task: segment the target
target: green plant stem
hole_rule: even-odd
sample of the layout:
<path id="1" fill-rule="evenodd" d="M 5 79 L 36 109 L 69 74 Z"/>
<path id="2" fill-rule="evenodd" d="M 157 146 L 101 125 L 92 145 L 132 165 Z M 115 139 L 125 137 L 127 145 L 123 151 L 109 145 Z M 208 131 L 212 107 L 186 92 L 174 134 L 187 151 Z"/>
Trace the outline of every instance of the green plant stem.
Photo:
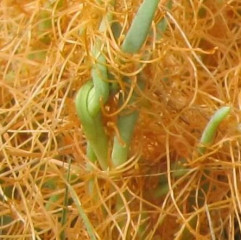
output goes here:
<path id="1" fill-rule="evenodd" d="M 150 30 L 151 24 L 154 17 L 155 12 L 158 6 L 159 0 L 154 0 L 150 1 L 148 0 L 144 0 L 137 13 L 129 30 L 123 43 L 121 47 L 122 51 L 126 53 L 131 53 L 133 54 L 138 52 L 141 48 L 145 41 Z M 121 140 L 124 141 L 124 145 L 116 135 L 114 138 L 113 148 L 112 155 L 112 162 L 114 167 L 117 167 L 122 164 L 126 161 L 128 157 L 129 147 L 134 130 L 134 127 L 137 121 L 138 117 L 138 110 L 128 114 L 124 114 L 118 118 L 117 123 Z M 130 102 L 134 102 L 136 96 L 132 95 Z M 126 81 L 130 81 L 129 79 Z"/>
<path id="2" fill-rule="evenodd" d="M 197 150 L 200 155 L 204 155 L 206 151 L 208 146 L 210 146 L 213 142 L 218 128 L 221 122 L 227 117 L 230 112 L 231 108 L 227 106 L 225 106 L 216 111 L 209 121 L 204 130 L 201 137 L 200 141 L 200 145 L 201 145 Z M 189 239 L 193 237 L 193 235 L 187 227 L 186 227 L 182 229 L 182 230 L 180 238 L 182 240 Z M 198 190 L 198 195 L 201 194 L 206 194 L 209 190 L 210 186 L 210 182 L 205 183 L 202 188 Z M 194 229 L 197 223 L 197 216 L 194 216 L 194 217 L 190 219 L 188 223 L 191 228 Z M 198 205 L 203 205 L 204 201 L 199 200 L 204 198 L 199 198 L 198 201 Z M 202 181 L 205 182 L 206 178 L 205 174 L 202 177 Z M 204 172 L 208 175 L 209 175 L 209 170 L 205 170 Z M 192 205 L 191 202 L 190 205 Z"/>
<path id="3" fill-rule="evenodd" d="M 123 52 L 128 53 L 137 53 L 140 49 L 144 43 L 147 37 L 154 15 L 154 14 L 160 0 L 155 0 L 151 1 L 147 0 L 144 0 L 135 17 L 128 33 L 125 39 L 121 48 Z M 123 115 L 118 117 L 117 124 L 119 131 L 119 137 L 116 136 L 114 138 L 113 148 L 111 157 L 113 166 L 115 168 L 121 165 L 126 162 L 128 158 L 129 148 L 132 137 L 139 113 L 136 109 L 134 112 L 128 113 L 124 111 Z M 115 207 L 117 211 L 123 207 L 123 203 L 118 196 L 117 202 Z M 129 103 L 133 103 L 136 99 L 136 94 L 134 93 L 131 98 Z M 140 88 L 143 84 L 138 76 L 138 84 Z M 141 227 L 138 231 L 138 235 L 142 236 L 143 233 Z M 121 227 L 125 226 L 123 220 L 119 222 L 120 226 Z M 125 198 L 129 198 L 126 190 L 123 194 Z M 120 99 L 120 106 L 124 100 Z M 131 83 L 129 78 L 125 81 Z"/>
<path id="4" fill-rule="evenodd" d="M 101 111 L 101 107 L 102 103 L 104 105 L 108 99 L 109 97 L 109 86 L 107 69 L 106 64 L 106 59 L 104 55 L 100 52 L 101 47 L 101 43 L 98 39 L 96 45 L 93 50 L 93 54 L 96 58 L 96 62 L 93 66 L 91 72 L 92 79 L 93 83 L 93 87 L 90 92 L 90 94 L 88 98 L 88 108 L 89 114 L 93 117 L 94 117 Z"/>
<path id="5" fill-rule="evenodd" d="M 86 152 L 87 157 L 91 162 L 95 163 L 97 159 L 95 154 L 92 148 L 88 142 L 87 144 L 87 154 Z M 87 187 L 87 192 L 92 196 L 94 196 L 95 191 L 95 187 L 94 178 L 92 175 L 91 178 L 90 178 L 88 183 L 86 187 Z M 93 168 L 92 168 L 91 164 L 87 163 L 87 166 L 86 167 L 87 171 L 91 172 Z"/>
<path id="6" fill-rule="evenodd" d="M 153 17 L 159 1 L 151 1 L 153 2 L 144 1 L 137 14 L 122 46 L 122 50 L 125 52 L 135 53 L 139 51 L 144 42 L 147 37 Z M 120 143 L 119 139 L 116 136 L 114 139 L 114 145 L 112 155 L 112 162 L 115 168 L 116 167 L 122 164 L 126 161 L 128 157 L 129 147 L 134 130 L 134 127 L 137 121 L 139 114 L 137 110 L 133 112 L 128 114 L 123 114 L 123 116 L 119 117 L 117 123 L 121 139 L 123 140 L 125 144 Z M 159 22 L 158 27 L 160 31 L 158 38 L 161 38 L 163 33 L 165 32 L 167 27 L 167 23 L 165 17 Z M 168 1 L 167 6 L 170 9 L 172 5 L 172 1 Z M 136 99 L 136 96 L 132 96 L 130 103 Z M 141 23 L 146 20 L 147 19 L 144 26 Z M 140 78 L 138 78 L 139 86 L 140 84 Z M 133 49 L 130 52 L 129 49 Z M 128 79 L 129 83 L 131 81 Z"/>
<path id="7" fill-rule="evenodd" d="M 207 147 L 211 145 L 213 141 L 218 127 L 222 121 L 226 118 L 229 113 L 231 109 L 230 107 L 226 106 L 225 106 L 216 111 L 215 113 L 211 118 L 203 132 L 202 137 L 201 135 L 200 143 L 201 147 L 198 148 L 198 151 L 201 155 L 205 153 L 207 148 Z"/>
<path id="8" fill-rule="evenodd" d="M 157 24 L 157 28 L 158 30 L 156 39 L 158 40 L 162 38 L 164 32 L 166 31 L 167 27 L 167 21 L 165 17 Z M 167 3 L 167 9 L 169 9 L 169 11 L 172 7 L 172 0 L 169 0 Z"/>
<path id="9" fill-rule="evenodd" d="M 129 150 L 129 147 L 133 133 L 135 124 L 136 124 L 138 116 L 138 111 L 134 111 L 133 113 L 121 116 L 118 120 L 118 127 L 120 134 L 121 139 L 124 141 L 124 144 L 120 143 L 119 139 L 116 136 L 114 139 L 114 146 L 112 154 L 112 162 L 114 166 L 115 167 L 119 166 L 124 163 L 127 159 Z"/>
<path id="10" fill-rule="evenodd" d="M 68 188 L 66 185 L 65 191 L 63 207 L 61 220 L 61 224 L 63 228 L 63 229 L 60 234 L 60 238 L 61 240 L 65 240 L 66 239 L 66 235 L 65 232 L 64 227 L 67 221 L 67 216 L 68 208 L 67 210 L 68 200 Z M 69 160 L 68 163 L 68 168 L 66 180 L 69 184 L 70 181 L 70 172 L 71 160 Z"/>
<path id="11" fill-rule="evenodd" d="M 86 155 L 89 160 L 93 163 L 95 163 L 97 159 L 95 154 L 89 142 L 87 142 L 87 146 Z M 89 166 L 89 168 L 92 168 L 90 166 Z M 88 166 L 86 167 L 88 168 Z M 87 169 L 89 170 L 91 169 L 89 169 Z"/>
<path id="12" fill-rule="evenodd" d="M 140 113 L 136 110 L 129 113 L 124 111 L 124 112 L 122 116 L 118 117 L 117 124 L 119 132 L 119 138 L 120 136 L 122 142 L 120 142 L 120 139 L 115 136 L 114 139 L 112 154 L 111 156 L 113 167 L 117 167 L 121 165 L 126 162 L 127 158 L 128 158 L 129 148 L 133 134 L 134 130 L 134 125 L 135 127 L 139 114 Z M 134 102 L 136 98 L 136 94 L 135 94 L 130 98 L 130 103 Z"/>
<path id="13" fill-rule="evenodd" d="M 75 101 L 78 117 L 80 118 L 83 128 L 85 134 L 87 139 L 87 157 L 89 157 L 92 162 L 98 161 L 100 165 L 103 170 L 107 170 L 108 166 L 108 140 L 107 136 L 105 132 L 104 125 L 102 121 L 101 111 L 101 107 L 105 104 L 109 97 L 109 91 L 108 72 L 106 64 L 106 58 L 103 52 L 102 41 L 97 38 L 95 44 L 91 52 L 95 59 L 95 62 L 91 70 L 91 75 L 92 81 L 87 82 L 78 92 Z M 102 20 L 99 27 L 100 32 L 104 32 L 108 29 L 108 24 L 112 19 L 113 16 L 112 11 L 109 11 L 106 16 Z M 114 6 L 115 2 L 114 0 L 110 2 L 110 6 Z"/>
<path id="14" fill-rule="evenodd" d="M 107 135 L 106 135 L 103 123 L 102 124 L 101 114 L 99 113 L 93 118 L 90 114 L 88 108 L 88 104 L 89 94 L 93 86 L 93 83 L 89 82 L 88 82 L 83 86 L 81 87 L 76 96 L 75 102 L 78 116 L 81 120 L 82 124 L 86 137 L 98 160 L 102 169 L 106 170 L 108 167 L 107 155 L 108 147 L 108 142 Z"/>
<path id="15" fill-rule="evenodd" d="M 137 53 L 140 49 L 144 43 L 147 37 L 148 33 L 150 29 L 151 23 L 154 17 L 154 15 L 159 3 L 159 0 L 144 0 L 137 13 L 133 21 L 124 41 L 122 47 L 121 47 L 123 52 L 130 53 Z"/>
<path id="16" fill-rule="evenodd" d="M 68 182 L 67 184 L 69 191 L 70 194 L 77 208 L 79 215 L 83 221 L 84 224 L 91 240 L 96 240 L 97 238 L 96 239 L 94 228 L 91 223 L 83 208 L 79 198 L 74 189 Z"/>

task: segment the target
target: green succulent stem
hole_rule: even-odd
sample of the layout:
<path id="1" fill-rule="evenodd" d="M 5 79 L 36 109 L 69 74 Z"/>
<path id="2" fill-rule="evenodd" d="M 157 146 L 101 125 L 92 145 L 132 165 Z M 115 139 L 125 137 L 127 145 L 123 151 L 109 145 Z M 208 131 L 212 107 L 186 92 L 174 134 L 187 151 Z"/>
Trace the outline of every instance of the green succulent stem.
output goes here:
<path id="1" fill-rule="evenodd" d="M 157 28 L 158 30 L 156 39 L 158 40 L 162 38 L 163 34 L 166 30 L 168 25 L 167 22 L 166 18 L 165 17 L 157 24 Z M 172 7 L 172 0 L 170 0 L 168 1 L 166 6 L 169 11 Z"/>
<path id="2" fill-rule="evenodd" d="M 211 145 L 214 139 L 217 129 L 222 121 L 225 119 L 230 112 L 231 108 L 227 106 L 225 106 L 216 111 L 209 121 L 202 134 L 200 141 L 200 145 L 201 145 L 198 149 L 198 151 L 201 155 L 205 153 L 207 148 L 207 147 Z"/>
<path id="3" fill-rule="evenodd" d="M 112 162 L 114 167 L 117 167 L 124 163 L 127 160 L 129 151 L 129 147 L 133 133 L 135 124 L 136 124 L 139 115 L 138 111 L 134 111 L 134 112 L 124 115 L 118 118 L 117 124 L 120 136 L 122 141 L 124 141 L 124 144 L 120 142 L 120 140 L 116 137 L 114 138 L 114 142 L 112 154 Z"/>
<path id="4" fill-rule="evenodd" d="M 95 117 L 91 115 L 90 115 L 88 107 L 89 97 L 90 92 L 93 87 L 93 83 L 92 82 L 88 82 L 83 86 L 81 87 L 76 96 L 75 102 L 78 116 L 81 120 L 82 125 L 87 139 L 94 153 L 97 158 L 102 169 L 106 170 L 108 167 L 108 153 L 107 155 L 108 149 L 108 140 L 107 136 L 105 132 L 104 125 L 101 118 L 101 112 L 97 113 Z"/>
<path id="5" fill-rule="evenodd" d="M 153 20 L 155 12 L 158 6 L 160 0 L 144 0 L 137 13 L 133 21 L 124 41 L 121 48 L 123 52 L 130 53 L 137 53 L 143 45 L 146 39 L 150 29 L 151 24 Z"/>
<path id="6" fill-rule="evenodd" d="M 100 52 L 101 46 L 101 44 L 99 40 L 97 42 L 97 46 L 95 46 L 92 52 L 95 58 L 95 62 L 96 61 L 92 68 L 91 73 L 93 83 L 93 87 L 90 92 L 88 99 L 88 110 L 91 116 L 94 117 L 101 111 L 101 105 L 105 104 L 109 97 L 109 90 L 108 73 L 106 65 L 106 59 L 104 55 Z"/>
<path id="7" fill-rule="evenodd" d="M 202 134 L 200 141 L 200 146 L 197 150 L 200 155 L 203 155 L 207 151 L 207 147 L 211 145 L 213 142 L 218 128 L 222 121 L 227 117 L 231 110 L 232 109 L 228 106 L 224 106 L 216 111 L 211 118 L 205 128 Z M 180 237 L 178 237 L 182 240 L 189 239 L 193 237 L 193 234 L 192 234 L 187 226 L 185 226 L 180 232 Z M 199 195 L 207 194 L 211 186 L 209 181 L 208 181 L 204 184 L 203 184 L 202 188 L 198 190 L 198 195 L 201 194 Z M 194 230 L 197 224 L 197 216 L 192 217 L 188 222 L 189 226 Z M 206 176 L 204 175 L 209 175 L 210 171 L 210 170 L 205 169 L 204 172 L 205 173 L 202 177 L 202 182 L 206 182 Z M 200 206 L 204 205 L 204 198 L 202 197 L 198 199 L 198 205 Z M 190 197 L 190 205 L 192 205 L 192 200 Z"/>
<path id="8" fill-rule="evenodd" d="M 155 12 L 158 6 L 159 0 L 144 0 L 137 13 L 133 21 L 124 41 L 121 48 L 124 53 L 128 53 L 135 54 L 140 50 L 144 43 L 147 37 L 151 27 L 151 24 L 153 20 Z M 117 167 L 122 164 L 125 163 L 128 158 L 129 147 L 136 123 L 139 115 L 138 111 L 134 111 L 128 114 L 125 113 L 117 119 L 117 124 L 120 136 L 122 141 L 115 135 L 114 139 L 112 154 L 112 162 L 114 167 Z M 134 102 L 136 98 L 136 95 L 132 95 L 130 102 Z M 125 81 L 130 82 L 130 78 Z M 138 79 L 139 83 L 140 81 L 139 77 Z"/>
<path id="9" fill-rule="evenodd" d="M 76 97 L 75 102 L 78 117 L 80 118 L 87 141 L 87 157 L 94 163 L 97 159 L 101 167 L 104 171 L 108 169 L 108 140 L 102 120 L 101 107 L 105 104 L 109 97 L 109 91 L 108 72 L 107 67 L 106 58 L 104 54 L 104 49 L 102 41 L 100 39 L 96 39 L 95 45 L 93 47 L 91 51 L 95 62 L 92 67 L 91 72 L 91 80 L 85 84 L 81 88 L 78 92 Z M 108 9 L 106 16 L 102 20 L 99 27 L 99 31 L 103 33 L 108 30 L 108 25 L 111 21 L 113 16 L 111 9 Z M 113 0 L 110 3 L 109 8 L 112 8 L 116 2 Z M 90 165 L 86 167 L 90 170 Z"/>

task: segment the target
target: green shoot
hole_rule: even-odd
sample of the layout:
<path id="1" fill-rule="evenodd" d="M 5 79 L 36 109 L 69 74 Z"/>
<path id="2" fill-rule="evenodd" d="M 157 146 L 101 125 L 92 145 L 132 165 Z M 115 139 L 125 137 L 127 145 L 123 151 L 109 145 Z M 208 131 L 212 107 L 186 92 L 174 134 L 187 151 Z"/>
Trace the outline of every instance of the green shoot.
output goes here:
<path id="1" fill-rule="evenodd" d="M 146 39 L 149 32 L 152 21 L 154 17 L 155 12 L 158 6 L 159 0 L 151 0 L 153 1 L 148 0 L 144 0 L 137 13 L 127 34 L 122 46 L 122 51 L 128 53 L 137 53 L 140 49 L 144 43 Z"/>
<path id="2" fill-rule="evenodd" d="M 78 196 L 72 186 L 68 183 L 67 184 L 69 191 L 70 194 L 77 208 L 79 215 L 82 219 L 88 233 L 91 240 L 96 240 L 95 232 L 93 227 L 90 221 L 83 208 Z"/>
<path id="3" fill-rule="evenodd" d="M 101 103 L 105 104 L 109 96 L 109 84 L 107 80 L 108 78 L 107 74 L 106 61 L 105 57 L 97 50 L 101 46 L 97 46 L 93 51 L 95 57 L 97 57 L 96 63 L 93 65 L 91 73 L 93 82 L 93 87 L 90 92 L 90 94 L 88 98 L 88 110 L 91 116 L 94 117 L 100 112 L 101 108 Z M 100 44 L 99 40 L 97 44 L 97 45 L 101 45 Z"/>
<path id="4" fill-rule="evenodd" d="M 153 20 L 155 12 L 158 6 L 159 0 L 147 1 L 149 0 L 144 0 L 137 13 L 129 30 L 123 43 L 121 48 L 123 52 L 128 53 L 132 53 L 132 54 L 136 53 L 140 50 L 146 39 L 150 30 L 151 24 Z M 116 167 L 122 164 L 126 161 L 128 157 L 129 147 L 133 133 L 136 122 L 138 118 L 138 112 L 134 111 L 133 113 L 125 114 L 119 118 L 117 123 L 121 139 L 124 141 L 124 144 L 119 141 L 121 140 L 116 137 L 114 138 L 114 142 L 112 154 L 112 162 L 115 168 Z M 131 102 L 137 97 L 132 95 Z"/>
<path id="5" fill-rule="evenodd" d="M 125 144 L 120 143 L 119 139 L 116 136 L 114 139 L 114 145 L 112 153 L 112 162 L 114 166 L 115 167 L 119 166 L 124 163 L 125 163 L 128 157 L 129 147 L 131 140 L 132 134 L 133 136 L 134 127 L 138 117 L 138 113 L 139 112 L 135 111 L 133 113 L 121 116 L 118 120 L 118 127 L 120 134 L 121 139 L 123 140 Z"/>
<path id="6" fill-rule="evenodd" d="M 62 212 L 61 223 L 62 227 L 64 228 L 66 223 L 67 221 L 67 213 L 68 209 L 67 211 L 68 199 L 68 187 L 66 186 L 64 198 L 63 208 Z M 70 178 L 70 170 L 71 160 L 68 161 L 68 165 L 67 178 L 66 180 L 69 184 Z M 60 238 L 61 240 L 65 240 L 66 238 L 64 229 L 63 229 L 61 233 L 60 234 Z"/>
<path id="7" fill-rule="evenodd" d="M 230 111 L 230 107 L 226 107 L 223 107 L 216 111 L 216 112 L 212 117 L 208 123 L 206 127 L 203 132 L 200 142 L 201 147 L 198 148 L 198 151 L 201 155 L 205 153 L 207 148 L 213 141 L 218 127 L 222 121 L 226 118 Z"/>
<path id="8" fill-rule="evenodd" d="M 216 111 L 209 121 L 205 129 L 204 130 L 200 140 L 200 143 L 201 147 L 198 147 L 198 151 L 200 155 L 204 155 L 206 151 L 208 146 L 209 146 L 213 143 L 215 136 L 215 135 L 220 124 L 227 116 L 230 112 L 231 108 L 226 106 L 225 106 Z M 188 239 L 192 237 L 192 234 L 187 226 L 185 226 L 180 232 L 180 239 Z M 195 216 L 191 218 L 188 222 L 189 226 L 193 229 L 195 229 L 197 222 L 197 217 L 195 214 Z M 207 182 L 199 192 L 200 194 L 207 193 L 210 186 L 210 182 Z M 199 206 L 205 204 L 203 203 L 199 200 L 203 198 L 199 198 L 198 202 Z M 207 177 L 203 176 L 203 180 Z M 209 171 L 204 171 L 208 174 Z"/>
<path id="9" fill-rule="evenodd" d="M 93 118 L 90 114 L 88 110 L 88 104 L 89 94 L 93 86 L 92 82 L 87 82 L 78 92 L 75 101 L 78 116 L 81 120 L 82 125 L 87 139 L 100 164 L 101 168 L 106 170 L 108 166 L 107 158 L 108 144 L 108 140 L 105 132 L 100 113 L 96 116 Z"/>
<path id="10" fill-rule="evenodd" d="M 123 142 L 120 142 L 120 139 L 115 136 L 113 146 L 112 155 L 112 159 L 113 167 L 117 167 L 125 163 L 128 158 L 129 147 L 131 142 L 132 136 L 134 131 L 134 127 L 137 121 L 139 115 L 138 111 L 132 111 L 134 112 L 127 113 L 123 112 L 123 115 L 118 118 L 117 123 L 118 128 L 120 137 Z M 136 94 L 134 93 L 130 100 L 130 103 L 134 102 L 136 98 Z"/>
<path id="11" fill-rule="evenodd" d="M 105 132 L 104 126 L 102 122 L 101 115 L 101 105 L 105 104 L 109 97 L 109 93 L 108 72 L 106 65 L 106 59 L 101 49 L 102 44 L 101 40 L 97 39 L 95 45 L 92 50 L 93 55 L 96 61 L 91 70 L 92 81 L 87 82 L 78 92 L 75 101 L 78 116 L 82 123 L 83 129 L 87 139 L 87 155 L 92 162 L 98 161 L 102 169 L 105 170 L 108 168 L 108 139 Z M 110 22 L 112 19 L 112 12 L 110 11 L 100 24 L 99 29 L 101 32 L 105 32 L 108 27 L 106 21 Z M 112 1 L 111 3 L 112 7 L 116 1 Z"/>
<path id="12" fill-rule="evenodd" d="M 165 17 L 157 24 L 158 33 L 157 31 L 157 37 L 156 37 L 158 41 L 162 36 L 165 31 L 166 31 L 167 27 L 167 21 Z M 167 7 L 169 9 L 173 8 L 172 7 L 172 0 L 170 0 L 169 2 L 168 0 Z"/>

